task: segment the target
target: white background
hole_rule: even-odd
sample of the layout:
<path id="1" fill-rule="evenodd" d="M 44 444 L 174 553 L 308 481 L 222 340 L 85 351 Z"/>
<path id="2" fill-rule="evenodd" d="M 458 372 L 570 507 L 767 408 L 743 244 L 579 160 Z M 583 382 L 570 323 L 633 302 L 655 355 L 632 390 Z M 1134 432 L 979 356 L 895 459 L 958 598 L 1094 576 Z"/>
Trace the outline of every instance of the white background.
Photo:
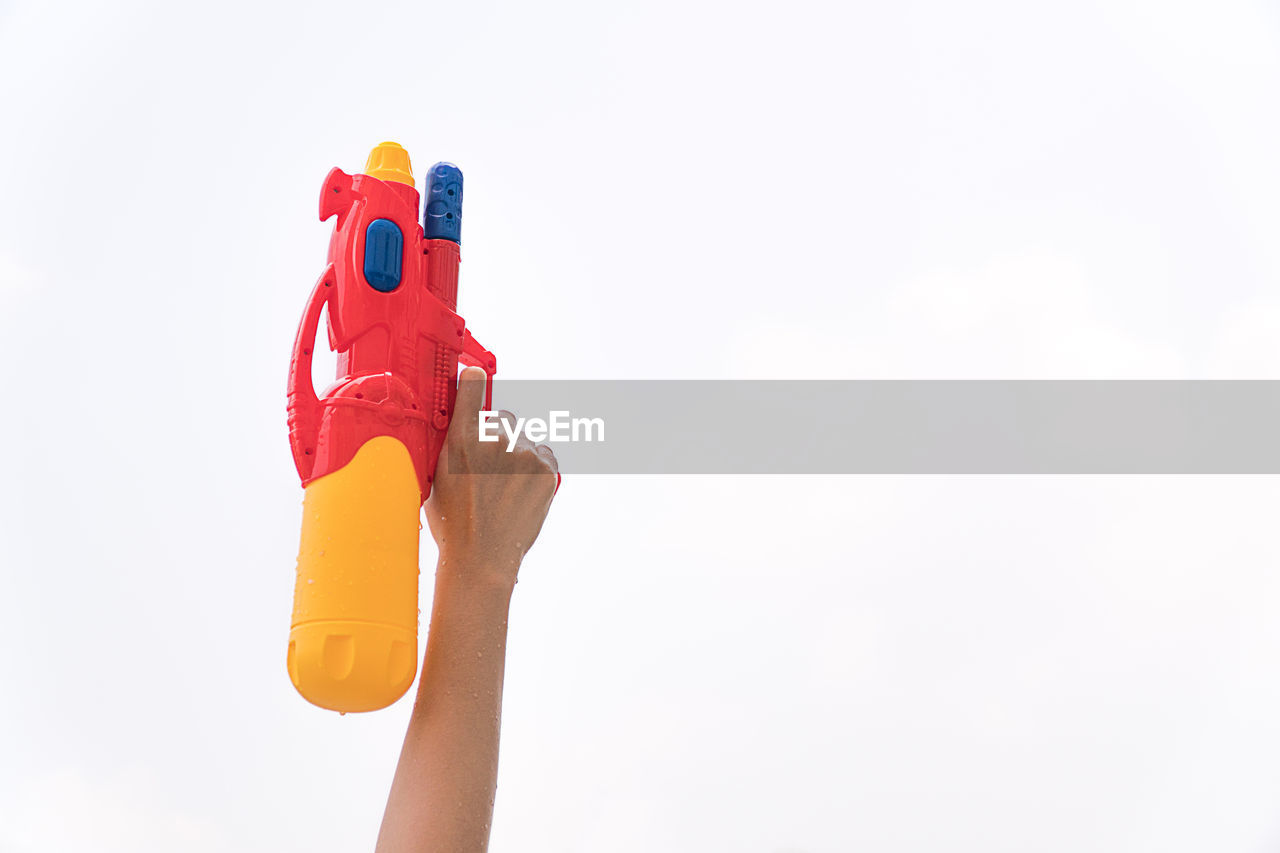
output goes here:
<path id="1" fill-rule="evenodd" d="M 296 322 L 323 260 L 330 227 L 314 214 L 321 180 L 334 164 L 354 172 L 382 138 L 403 142 L 418 169 L 449 158 L 467 173 L 461 309 L 508 377 L 1209 378 L 1280 377 L 1280 11 L 1261 2 L 1178 2 L 612 3 L 57 3 L 0 2 L 0 344 L 5 383 L 0 422 L 0 852 L 371 850 L 410 705 L 341 719 L 296 696 L 283 669 L 301 495 L 286 443 L 283 383 Z M 1280 848 L 1280 549 L 1274 532 L 1280 486 L 1273 478 L 576 478 L 570 471 L 514 597 L 494 851 L 1260 851 Z M 776 440 L 805 440 L 800 412 Z"/>

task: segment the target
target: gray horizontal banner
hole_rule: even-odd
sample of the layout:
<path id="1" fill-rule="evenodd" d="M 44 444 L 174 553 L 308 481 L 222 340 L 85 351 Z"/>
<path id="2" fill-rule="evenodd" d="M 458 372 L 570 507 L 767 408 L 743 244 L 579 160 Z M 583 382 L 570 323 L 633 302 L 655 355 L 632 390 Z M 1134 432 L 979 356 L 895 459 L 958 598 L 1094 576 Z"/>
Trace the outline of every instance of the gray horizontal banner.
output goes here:
<path id="1" fill-rule="evenodd" d="M 1280 381 L 779 381 L 627 380 L 536 381 L 496 380 L 493 405 L 525 419 L 521 430 L 536 443 L 549 444 L 566 474 L 1280 474 Z M 487 425 L 494 438 L 504 427 L 494 419 Z"/>

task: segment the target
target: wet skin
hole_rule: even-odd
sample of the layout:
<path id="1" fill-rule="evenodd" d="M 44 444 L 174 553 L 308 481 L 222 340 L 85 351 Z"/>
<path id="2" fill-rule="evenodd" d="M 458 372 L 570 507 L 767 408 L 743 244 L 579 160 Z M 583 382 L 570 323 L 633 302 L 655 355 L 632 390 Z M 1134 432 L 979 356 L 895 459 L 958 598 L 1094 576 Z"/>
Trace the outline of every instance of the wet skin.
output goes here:
<path id="1" fill-rule="evenodd" d="M 482 443 L 478 437 L 478 415 L 484 400 L 485 374 L 477 368 L 467 368 L 460 378 L 456 407 L 425 512 L 439 550 L 433 606 L 418 692 L 382 821 L 375 853 L 482 851 L 487 850 L 496 785 L 508 611 L 520 564 L 540 531 L 557 487 L 557 464 L 551 449 L 520 437 L 508 453 L 509 439 Z M 504 420 L 516 420 L 509 412 L 501 413 Z"/>

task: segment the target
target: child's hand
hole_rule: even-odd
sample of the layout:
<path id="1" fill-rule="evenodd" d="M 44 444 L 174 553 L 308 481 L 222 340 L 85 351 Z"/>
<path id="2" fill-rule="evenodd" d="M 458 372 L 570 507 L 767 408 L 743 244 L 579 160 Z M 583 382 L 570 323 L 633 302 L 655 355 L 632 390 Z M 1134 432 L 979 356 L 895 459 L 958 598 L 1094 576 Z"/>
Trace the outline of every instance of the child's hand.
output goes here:
<path id="1" fill-rule="evenodd" d="M 377 846 L 378 853 L 409 853 L 487 849 L 496 784 L 501 703 L 509 606 L 520 562 L 539 533 L 557 486 L 557 463 L 550 449 L 520 437 L 509 454 L 505 437 L 496 442 L 480 442 L 478 423 L 486 382 L 482 369 L 468 368 L 460 378 L 455 410 L 426 507 L 430 529 L 440 548 L 426 653 L 423 661 L 417 699 L 386 808 Z"/>
<path id="2" fill-rule="evenodd" d="M 539 533 L 557 487 L 558 469 L 553 452 L 545 445 L 535 446 L 522 433 L 511 452 L 507 451 L 509 440 L 501 429 L 498 442 L 480 442 L 477 416 L 482 407 L 486 383 L 484 371 L 469 367 L 461 374 L 454 413 L 426 507 L 429 527 L 440 548 L 440 571 L 448 570 L 450 563 L 467 565 L 465 571 L 493 572 L 490 578 L 514 585 L 519 564 Z M 514 426 L 514 416 L 502 411 L 502 418 Z"/>

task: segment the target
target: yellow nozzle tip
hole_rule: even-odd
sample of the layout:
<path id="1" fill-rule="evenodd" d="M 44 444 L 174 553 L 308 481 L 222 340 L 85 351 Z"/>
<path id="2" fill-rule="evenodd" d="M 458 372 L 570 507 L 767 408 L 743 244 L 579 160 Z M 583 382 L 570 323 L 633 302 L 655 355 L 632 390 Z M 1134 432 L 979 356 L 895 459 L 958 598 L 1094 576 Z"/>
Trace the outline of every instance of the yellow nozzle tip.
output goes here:
<path id="1" fill-rule="evenodd" d="M 411 187 L 415 186 L 408 152 L 396 142 L 386 141 L 376 146 L 370 153 L 364 170 L 365 174 L 383 181 L 393 181 L 405 184 Z"/>

